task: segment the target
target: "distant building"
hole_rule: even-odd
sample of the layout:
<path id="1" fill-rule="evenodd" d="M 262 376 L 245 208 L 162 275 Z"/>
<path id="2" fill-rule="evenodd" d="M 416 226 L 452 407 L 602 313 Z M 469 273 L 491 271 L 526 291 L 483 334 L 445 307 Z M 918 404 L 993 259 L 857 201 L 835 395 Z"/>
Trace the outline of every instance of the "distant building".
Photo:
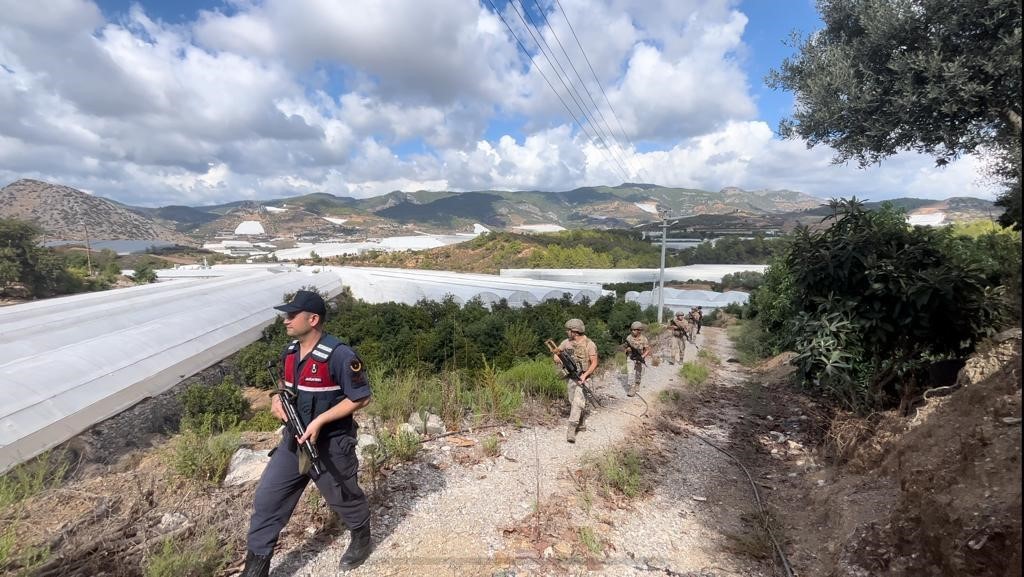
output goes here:
<path id="1" fill-rule="evenodd" d="M 927 226 L 934 227 L 946 225 L 945 220 L 946 214 L 942 212 L 933 212 L 935 213 L 919 214 L 911 214 L 906 217 L 908 224 L 915 226 Z"/>
<path id="2" fill-rule="evenodd" d="M 234 235 L 265 235 L 266 233 L 262 224 L 258 221 L 243 221 L 234 229 Z"/>

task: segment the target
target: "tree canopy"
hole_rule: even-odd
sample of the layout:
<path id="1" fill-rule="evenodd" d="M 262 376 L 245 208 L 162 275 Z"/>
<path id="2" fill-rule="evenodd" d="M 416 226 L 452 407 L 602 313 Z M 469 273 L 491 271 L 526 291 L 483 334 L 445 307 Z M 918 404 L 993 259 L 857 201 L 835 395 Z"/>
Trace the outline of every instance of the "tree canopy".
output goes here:
<path id="1" fill-rule="evenodd" d="M 795 37 L 799 52 L 768 75 L 769 86 L 790 90 L 796 94 L 796 112 L 779 124 L 783 136 L 804 138 L 810 146 L 824 143 L 836 149 L 836 162 L 856 159 L 863 167 L 903 150 L 913 150 L 935 156 L 940 166 L 965 153 L 985 152 L 994 159 L 1008 196 L 1016 195 L 1017 214 L 1011 220 L 1019 224 L 1021 107 L 1021 3 L 1017 0 L 818 0 L 818 9 L 826 28 L 806 38 Z M 1004 198 L 1002 204 L 1012 210 L 1013 200 Z"/>

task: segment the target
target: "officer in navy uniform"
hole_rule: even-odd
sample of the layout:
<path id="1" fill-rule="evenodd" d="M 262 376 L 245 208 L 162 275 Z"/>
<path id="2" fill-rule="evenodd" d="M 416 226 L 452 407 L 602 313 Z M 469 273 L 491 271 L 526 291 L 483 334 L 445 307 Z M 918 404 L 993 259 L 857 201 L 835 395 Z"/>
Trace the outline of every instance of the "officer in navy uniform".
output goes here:
<path id="1" fill-rule="evenodd" d="M 328 504 L 348 526 L 352 537 L 338 567 L 343 571 L 354 569 L 364 562 L 371 552 L 370 516 L 367 498 L 358 484 L 357 427 L 352 414 L 369 404 L 371 392 L 365 368 L 354 350 L 323 331 L 327 309 L 322 298 L 314 292 L 299 290 L 290 303 L 275 307 L 286 314 L 284 322 L 288 335 L 295 339 L 283 353 L 284 385 L 297 393 L 297 413 L 306 426 L 305 436 L 298 440 L 286 432 L 281 442 L 274 450 L 257 488 L 247 541 L 247 556 L 241 577 L 268 577 L 274 547 L 280 533 L 288 521 L 305 487 L 312 478 Z M 298 447 L 307 440 L 314 442 L 319 452 L 322 475 L 313 474 Z M 272 413 L 283 421 L 287 421 L 279 395 L 274 395 L 271 408 Z"/>

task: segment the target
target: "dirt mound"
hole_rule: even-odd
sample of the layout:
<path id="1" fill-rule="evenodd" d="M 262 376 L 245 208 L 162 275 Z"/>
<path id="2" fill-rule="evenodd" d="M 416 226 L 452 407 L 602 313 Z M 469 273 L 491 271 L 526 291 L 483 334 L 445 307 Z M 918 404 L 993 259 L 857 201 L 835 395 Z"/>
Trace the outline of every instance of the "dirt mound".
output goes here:
<path id="1" fill-rule="evenodd" d="M 931 400 L 929 410 L 902 435 L 890 434 L 881 445 L 887 457 L 870 475 L 894 481 L 899 493 L 887 515 L 859 526 L 840 553 L 835 575 L 845 577 L 868 575 L 914 576 L 967 575 L 979 577 L 1021 576 L 1021 340 L 1019 328 L 1015 334 L 1003 334 L 985 351 L 970 359 L 957 381 L 963 387 L 947 397 Z"/>

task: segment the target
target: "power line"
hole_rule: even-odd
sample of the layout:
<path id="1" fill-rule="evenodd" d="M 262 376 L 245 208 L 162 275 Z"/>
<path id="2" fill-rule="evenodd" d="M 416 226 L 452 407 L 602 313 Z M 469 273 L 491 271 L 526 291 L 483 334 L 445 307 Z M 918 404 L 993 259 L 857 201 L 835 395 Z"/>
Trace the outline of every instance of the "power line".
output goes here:
<path id="1" fill-rule="evenodd" d="M 569 114 L 575 124 L 577 125 L 587 138 L 593 141 L 594 139 L 584 125 L 579 120 L 576 115 L 539 66 L 533 56 L 500 11 L 497 8 L 492 0 L 486 0 L 492 10 L 501 20 L 517 43 L 520 48 L 529 58 L 532 65 L 538 72 Z M 519 16 L 519 14 L 513 4 L 513 8 Z"/>
<path id="2" fill-rule="evenodd" d="M 604 89 L 592 66 L 591 62 L 587 56 L 573 27 L 559 0 L 554 0 L 562 14 L 577 44 L 580 49 L 595 80 L 602 93 L 612 115 L 616 121 L 624 138 L 630 145 L 633 150 L 637 149 L 626 133 L 612 106 Z"/>
<path id="3" fill-rule="evenodd" d="M 559 38 L 556 31 L 546 16 L 546 12 L 541 6 L 538 0 L 534 0 L 535 3 L 547 28 L 551 33 L 580 83 L 604 125 L 604 131 L 607 136 L 606 141 L 609 140 L 614 144 L 617 150 L 619 158 L 625 160 L 626 165 L 630 163 L 627 156 L 622 152 L 624 149 L 617 141 L 605 116 L 593 97 L 586 83 L 578 71 L 572 59 L 564 47 Z M 630 166 L 630 169 L 639 174 L 634 166 Z"/>
<path id="4" fill-rule="evenodd" d="M 585 105 L 585 101 L 583 97 L 576 88 L 574 83 L 557 57 L 556 53 L 544 37 L 544 34 L 540 27 L 530 14 L 525 5 L 524 0 L 519 0 L 524 12 L 543 43 L 549 55 L 549 62 L 553 58 L 561 73 L 568 81 L 568 87 L 579 99 L 574 98 L 577 104 L 583 111 L 594 132 L 598 134 L 601 144 L 604 145 L 613 159 L 619 166 L 623 173 L 628 179 L 628 173 L 620 159 L 616 154 L 616 150 L 612 148 L 610 142 L 614 144 L 614 139 L 596 123 L 594 114 L 590 111 L 590 107 Z M 537 0 L 534 3 L 555 39 L 561 48 L 560 41 L 548 22 L 544 11 Z M 575 67 L 563 47 L 562 52 L 575 72 Z M 583 89 L 589 93 L 583 83 Z"/>
<path id="5" fill-rule="evenodd" d="M 579 109 L 583 117 L 590 126 L 590 129 L 598 138 L 591 138 L 588 131 L 588 137 L 594 142 L 598 149 L 603 150 L 606 157 L 611 159 L 618 167 L 624 177 L 628 179 L 628 173 L 608 149 L 607 144 L 602 148 L 598 143 L 604 144 L 605 140 L 594 123 L 589 117 L 587 110 L 582 104 L 577 91 L 571 87 L 571 80 L 568 86 L 562 75 L 568 76 L 556 57 L 554 65 L 552 61 L 553 50 L 551 52 L 539 28 L 534 24 L 532 29 L 526 21 L 527 17 L 533 24 L 533 19 L 522 0 L 519 2 L 525 16 L 516 8 L 514 0 L 510 0 L 510 4 L 538 48 L 570 97 Z M 555 68 L 556 63 L 561 74 Z M 533 28 L 537 30 L 537 34 L 534 34 Z"/>

